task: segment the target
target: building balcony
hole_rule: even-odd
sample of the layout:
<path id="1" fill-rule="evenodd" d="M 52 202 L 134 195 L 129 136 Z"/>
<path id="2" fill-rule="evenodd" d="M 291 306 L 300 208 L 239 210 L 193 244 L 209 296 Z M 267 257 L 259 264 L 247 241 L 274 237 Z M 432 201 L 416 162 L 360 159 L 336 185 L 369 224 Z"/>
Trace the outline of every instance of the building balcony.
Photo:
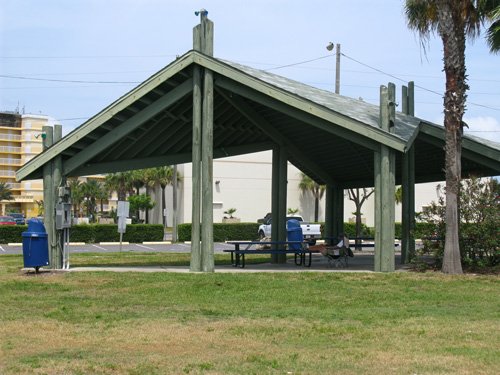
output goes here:
<path id="1" fill-rule="evenodd" d="M 34 196 L 32 195 L 17 195 L 19 196 L 13 195 L 12 197 L 14 202 L 19 203 L 26 203 L 33 202 L 34 200 Z"/>
<path id="2" fill-rule="evenodd" d="M 1 134 L 0 132 L 0 141 L 17 141 L 21 142 L 22 141 L 22 137 L 21 135 L 13 134 Z"/>
<path id="3" fill-rule="evenodd" d="M 6 165 L 17 166 L 21 166 L 24 164 L 21 159 L 5 158 L 0 158 L 0 165 Z"/>
<path id="4" fill-rule="evenodd" d="M 21 188 L 21 183 L 8 182 L 4 184 L 7 186 L 5 187 L 7 187 L 11 190 L 20 190 Z"/>
<path id="5" fill-rule="evenodd" d="M 0 177 L 15 177 L 16 173 L 16 171 L 10 170 L 0 170 Z"/>
<path id="6" fill-rule="evenodd" d="M 0 152 L 3 153 L 21 153 L 22 149 L 21 147 L 5 146 L 0 146 Z"/>

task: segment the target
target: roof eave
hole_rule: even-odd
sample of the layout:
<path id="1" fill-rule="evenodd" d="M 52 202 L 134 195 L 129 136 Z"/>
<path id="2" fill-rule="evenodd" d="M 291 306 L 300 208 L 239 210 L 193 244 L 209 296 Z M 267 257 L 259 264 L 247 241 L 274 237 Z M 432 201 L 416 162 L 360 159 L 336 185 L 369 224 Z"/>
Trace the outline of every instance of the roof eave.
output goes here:
<path id="1" fill-rule="evenodd" d="M 16 180 L 19 181 L 30 179 L 39 178 L 43 173 L 41 169 L 43 165 L 68 148 L 113 117 L 115 115 L 156 87 L 164 82 L 194 62 L 193 52 L 190 51 L 185 54 L 174 61 L 129 92 L 114 102 L 63 138 L 63 139 L 39 154 L 19 169 L 16 173 Z"/>

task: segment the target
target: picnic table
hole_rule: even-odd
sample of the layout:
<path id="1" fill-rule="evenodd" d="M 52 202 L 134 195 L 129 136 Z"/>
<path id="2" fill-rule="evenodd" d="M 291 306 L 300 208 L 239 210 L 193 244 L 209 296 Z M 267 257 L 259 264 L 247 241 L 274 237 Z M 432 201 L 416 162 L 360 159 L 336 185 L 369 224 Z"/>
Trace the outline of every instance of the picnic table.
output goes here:
<path id="1" fill-rule="evenodd" d="M 245 268 L 245 254 L 294 254 L 294 261 L 297 266 L 311 267 L 311 258 L 312 254 L 307 246 L 307 242 L 299 241 L 230 241 L 226 243 L 229 244 L 234 245 L 234 249 L 227 249 L 222 251 L 231 253 L 231 262 L 234 267 L 238 267 Z M 252 249 L 252 246 L 258 246 L 256 245 L 265 246 L 271 245 L 271 249 Z M 306 254 L 310 255 L 306 263 Z M 243 248 L 240 246 L 246 246 Z"/>

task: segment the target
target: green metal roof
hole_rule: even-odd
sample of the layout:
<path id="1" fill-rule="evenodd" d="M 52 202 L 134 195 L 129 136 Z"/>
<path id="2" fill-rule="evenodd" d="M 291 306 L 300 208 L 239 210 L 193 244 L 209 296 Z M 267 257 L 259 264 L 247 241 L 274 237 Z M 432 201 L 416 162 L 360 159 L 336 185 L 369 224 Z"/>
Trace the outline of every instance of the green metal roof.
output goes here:
<path id="1" fill-rule="evenodd" d="M 379 107 L 374 105 L 319 89 L 267 72 L 207 56 L 195 51 L 190 51 L 167 66 L 83 124 L 54 145 L 30 161 L 17 172 L 17 180 L 41 178 L 44 163 L 59 155 L 63 161 L 63 173 L 72 176 L 111 172 L 191 162 L 192 122 L 192 72 L 195 64 L 214 71 L 214 158 L 267 150 L 278 144 L 286 147 L 290 162 L 319 182 L 337 183 L 345 187 L 373 186 L 373 151 L 383 144 L 398 151 L 396 161 L 397 183 L 401 176 L 401 155 L 415 145 L 416 182 L 439 181 L 444 179 L 444 128 L 418 118 L 397 113 L 393 134 L 382 130 L 378 126 Z M 500 175 L 500 144 L 464 136 L 462 165 L 464 174 Z"/>

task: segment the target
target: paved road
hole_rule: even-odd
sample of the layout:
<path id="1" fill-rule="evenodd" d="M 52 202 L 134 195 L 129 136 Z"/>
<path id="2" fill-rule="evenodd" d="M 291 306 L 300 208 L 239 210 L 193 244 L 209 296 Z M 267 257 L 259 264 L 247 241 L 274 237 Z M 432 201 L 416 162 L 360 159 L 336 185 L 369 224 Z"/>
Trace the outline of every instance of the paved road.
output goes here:
<path id="1" fill-rule="evenodd" d="M 153 244 L 155 245 L 147 244 L 148 245 L 140 244 L 130 244 L 122 246 L 122 251 L 127 252 L 163 252 L 188 253 L 192 250 L 190 244 L 177 243 L 179 244 Z M 70 253 L 101 252 L 119 252 L 119 245 L 85 244 L 87 245 L 70 245 Z M 22 254 L 22 246 L 9 246 L 3 243 L 0 247 L 0 256 L 4 254 Z M 235 246 L 222 243 L 215 243 L 215 252 L 221 254 L 224 249 L 233 249 Z"/>

